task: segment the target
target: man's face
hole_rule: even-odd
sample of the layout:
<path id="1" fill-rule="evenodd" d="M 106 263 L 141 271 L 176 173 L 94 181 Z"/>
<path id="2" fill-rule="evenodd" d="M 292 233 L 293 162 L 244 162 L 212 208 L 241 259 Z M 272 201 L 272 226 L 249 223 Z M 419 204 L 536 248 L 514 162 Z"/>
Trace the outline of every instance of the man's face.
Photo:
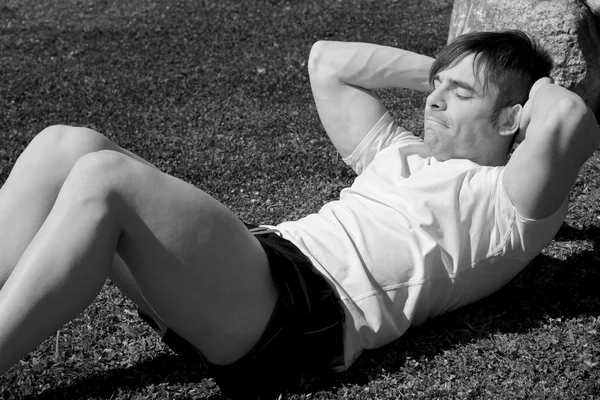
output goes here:
<path id="1" fill-rule="evenodd" d="M 440 161 L 444 161 L 452 158 L 469 159 L 484 165 L 498 150 L 499 129 L 491 122 L 491 117 L 498 93 L 497 86 L 488 84 L 484 93 L 484 78 L 482 68 L 478 76 L 475 76 L 473 55 L 468 55 L 460 62 L 454 66 L 438 73 L 434 78 L 434 91 L 428 96 L 425 109 L 424 132 L 424 141 L 430 148 L 434 157 Z"/>

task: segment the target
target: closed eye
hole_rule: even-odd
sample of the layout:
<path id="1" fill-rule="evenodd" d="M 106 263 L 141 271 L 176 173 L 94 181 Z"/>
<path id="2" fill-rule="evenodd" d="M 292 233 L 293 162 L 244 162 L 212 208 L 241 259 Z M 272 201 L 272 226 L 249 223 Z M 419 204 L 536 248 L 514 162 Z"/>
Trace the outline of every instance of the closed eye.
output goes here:
<path id="1" fill-rule="evenodd" d="M 471 86 L 465 82 L 458 80 L 453 79 L 449 79 L 450 89 L 452 89 L 456 98 L 460 100 L 468 100 L 472 99 L 475 92 Z M 433 90 L 437 89 L 442 82 L 441 76 L 435 75 L 433 82 Z M 465 90 L 468 94 L 464 95 Z"/>

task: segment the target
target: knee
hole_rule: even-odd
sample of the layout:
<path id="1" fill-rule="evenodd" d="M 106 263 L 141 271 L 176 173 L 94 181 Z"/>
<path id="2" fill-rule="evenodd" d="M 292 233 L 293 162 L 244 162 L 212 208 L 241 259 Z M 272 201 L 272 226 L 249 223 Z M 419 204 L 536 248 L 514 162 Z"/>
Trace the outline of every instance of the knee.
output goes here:
<path id="1" fill-rule="evenodd" d="M 73 168 L 72 173 L 84 176 L 86 179 L 101 182 L 107 181 L 116 182 L 125 175 L 129 174 L 131 158 L 117 151 L 107 150 L 99 150 L 101 151 L 92 152 L 80 157 Z"/>
<path id="2" fill-rule="evenodd" d="M 132 160 L 128 157 L 118 152 L 109 150 L 102 150 L 96 152 L 88 153 L 78 159 L 71 171 L 65 183 L 65 189 L 71 191 L 70 196 L 73 196 L 73 200 L 80 199 L 88 199 L 91 197 L 98 199 L 108 199 L 112 194 L 121 193 L 127 188 L 127 183 L 132 174 Z"/>
<path id="3" fill-rule="evenodd" d="M 87 128 L 74 127 L 63 125 L 55 125 L 47 128 L 40 132 L 31 142 L 27 149 L 28 153 L 34 155 L 36 160 L 48 160 L 53 163 L 60 162 L 74 163 L 77 159 L 86 154 L 101 150 L 107 147 L 108 139 L 99 133 Z"/>

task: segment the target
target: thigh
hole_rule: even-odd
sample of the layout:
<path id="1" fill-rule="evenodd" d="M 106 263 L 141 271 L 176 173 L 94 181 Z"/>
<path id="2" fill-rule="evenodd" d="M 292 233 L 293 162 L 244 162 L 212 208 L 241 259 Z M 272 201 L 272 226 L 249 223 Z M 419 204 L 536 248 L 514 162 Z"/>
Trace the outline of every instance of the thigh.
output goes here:
<path id="1" fill-rule="evenodd" d="M 9 176 L 4 184 L 0 183 L 0 254 L 0 289 L 8 278 L 23 253 L 45 220 L 53 206 L 61 187 L 78 159 L 87 154 L 102 150 L 112 150 L 120 152 L 148 165 L 150 164 L 128 151 L 121 148 L 101 134 L 90 129 L 56 125 L 45 129 L 37 135 L 18 158 Z"/>
<path id="2" fill-rule="evenodd" d="M 212 363 L 223 364 L 234 361 L 250 350 L 264 330 L 277 299 L 277 293 L 273 283 L 266 254 L 258 241 L 249 233 L 244 224 L 223 205 L 209 195 L 195 187 L 126 156 L 113 152 L 102 152 L 110 158 L 118 158 L 121 165 L 118 179 L 122 181 L 117 192 L 123 200 L 121 208 L 115 211 L 122 226 L 117 252 L 126 263 L 142 295 L 157 316 L 168 326 L 200 350 Z"/>
<path id="3" fill-rule="evenodd" d="M 112 282 L 119 290 L 123 294 L 128 298 L 144 313 L 153 320 L 153 321 L 161 335 L 167 330 L 167 327 L 154 312 L 142 295 L 128 267 L 118 254 L 115 253 L 110 271 L 108 275 Z"/>

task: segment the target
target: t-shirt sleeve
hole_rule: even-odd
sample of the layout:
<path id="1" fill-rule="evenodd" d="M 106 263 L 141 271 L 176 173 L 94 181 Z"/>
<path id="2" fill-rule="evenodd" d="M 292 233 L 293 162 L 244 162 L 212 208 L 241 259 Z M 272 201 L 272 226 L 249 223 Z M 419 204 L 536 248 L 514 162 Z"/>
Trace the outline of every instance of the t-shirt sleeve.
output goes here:
<path id="1" fill-rule="evenodd" d="M 501 217 L 504 221 L 509 220 L 508 216 L 512 216 L 513 223 L 512 228 L 507 231 L 508 235 L 505 241 L 505 257 L 518 259 L 529 260 L 536 256 L 550 241 L 557 232 L 565 219 L 568 208 L 568 196 L 563 202 L 562 206 L 551 215 L 542 219 L 536 220 L 521 215 L 516 208 L 505 190 L 502 177 L 505 168 L 502 168 L 502 172 L 499 176 L 496 209 L 497 216 Z"/>
<path id="2" fill-rule="evenodd" d="M 414 143 L 422 143 L 422 140 L 398 125 L 390 114 L 386 112 L 367 134 L 352 153 L 347 157 L 342 160 L 353 169 L 357 174 L 361 174 L 367 167 L 378 153 L 389 145 L 398 141 L 406 142 L 407 144 Z"/>

